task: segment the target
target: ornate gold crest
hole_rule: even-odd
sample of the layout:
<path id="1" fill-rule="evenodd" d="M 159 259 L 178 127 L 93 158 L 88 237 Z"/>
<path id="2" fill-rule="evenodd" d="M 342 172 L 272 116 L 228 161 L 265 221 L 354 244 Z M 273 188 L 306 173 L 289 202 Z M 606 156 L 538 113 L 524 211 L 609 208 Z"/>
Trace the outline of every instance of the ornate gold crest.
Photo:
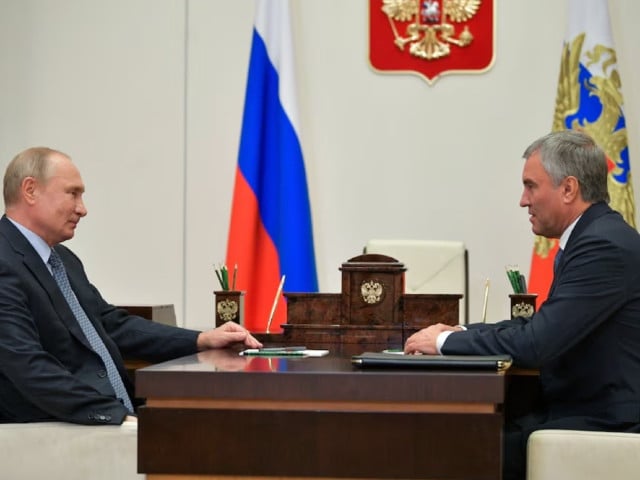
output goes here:
<path id="1" fill-rule="evenodd" d="M 383 0 L 382 10 L 388 17 L 395 38 L 394 42 L 402 51 L 407 43 L 410 45 L 409 50 L 410 54 L 427 60 L 431 60 L 450 55 L 450 44 L 465 48 L 474 40 L 468 26 L 464 25 L 463 30 L 456 39 L 454 23 L 466 22 L 477 13 L 481 0 L 472 0 L 444 1 L 442 14 L 440 10 L 440 2 L 436 0 Z M 406 28 L 406 37 L 400 36 L 395 21 L 411 21 Z"/>
<path id="2" fill-rule="evenodd" d="M 494 23 L 493 0 L 370 0 L 370 60 L 373 67 L 380 70 L 416 70 L 430 81 L 448 71 L 484 71 L 492 66 L 494 55 Z"/>
<path id="3" fill-rule="evenodd" d="M 217 307 L 217 312 L 220 318 L 225 321 L 231 321 L 236 319 L 238 314 L 239 307 L 237 302 L 232 300 L 225 299 L 218 302 Z"/>
<path id="4" fill-rule="evenodd" d="M 568 129 L 580 130 L 590 135 L 605 152 L 609 166 L 608 185 L 611 207 L 620 212 L 626 221 L 635 228 L 635 207 L 632 181 L 630 171 L 626 125 L 622 116 L 622 94 L 615 49 L 597 43 L 589 51 L 584 47 L 585 33 L 577 36 L 563 48 L 553 124 L 553 132 Z M 556 245 L 556 240 L 536 236 L 534 248 L 536 254 L 542 258 L 546 258 Z M 599 73 L 591 73 L 590 68 Z M 586 63 L 582 69 L 581 62 Z"/>
<path id="5" fill-rule="evenodd" d="M 511 317 L 523 317 L 527 318 L 532 317 L 534 313 L 534 309 L 533 305 L 524 302 L 520 302 L 513 305 L 511 313 Z"/>
<path id="6" fill-rule="evenodd" d="M 362 282 L 361 287 L 361 295 L 364 302 L 368 304 L 375 304 L 380 302 L 384 291 L 382 284 L 379 282 L 374 280 Z"/>
<path id="7" fill-rule="evenodd" d="M 628 153 L 627 131 L 622 117 L 622 94 L 615 49 L 602 45 L 595 45 L 590 51 L 583 51 L 585 34 L 580 34 L 570 43 L 566 44 L 563 51 L 560 76 L 553 127 L 554 131 L 570 128 L 583 131 L 592 137 L 605 152 L 609 165 L 608 187 L 611 199 L 611 207 L 619 211 L 630 225 L 635 227 L 635 208 Z M 580 69 L 580 62 L 584 54 L 587 58 L 586 67 L 602 74 L 591 74 Z M 599 115 L 593 115 L 589 109 L 593 108 L 586 99 L 597 100 Z"/>

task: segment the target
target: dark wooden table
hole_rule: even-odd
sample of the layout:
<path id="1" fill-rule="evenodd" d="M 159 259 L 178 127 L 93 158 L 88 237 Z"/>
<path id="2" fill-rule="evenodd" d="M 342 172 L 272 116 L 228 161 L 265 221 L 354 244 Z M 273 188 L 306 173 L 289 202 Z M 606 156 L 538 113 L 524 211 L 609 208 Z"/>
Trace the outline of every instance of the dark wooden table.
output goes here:
<path id="1" fill-rule="evenodd" d="M 505 377 L 503 373 L 478 371 L 363 370 L 351 365 L 350 357 L 292 358 L 241 357 L 233 350 L 210 351 L 138 370 L 136 374 L 137 396 L 147 397 L 147 405 L 139 411 L 138 459 L 140 472 L 148 474 L 148 479 L 220 478 L 224 476 L 261 477 L 282 477 L 418 479 L 500 479 L 500 473 Z"/>

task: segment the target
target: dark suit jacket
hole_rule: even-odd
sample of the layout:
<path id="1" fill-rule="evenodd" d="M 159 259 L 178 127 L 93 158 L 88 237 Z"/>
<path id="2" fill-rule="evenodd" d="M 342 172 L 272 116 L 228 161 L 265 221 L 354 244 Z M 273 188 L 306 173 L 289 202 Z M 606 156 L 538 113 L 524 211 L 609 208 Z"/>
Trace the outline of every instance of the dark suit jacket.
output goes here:
<path id="1" fill-rule="evenodd" d="M 116 398 L 100 357 L 92 350 L 49 270 L 25 237 L 4 215 L 0 220 L 0 422 L 28 422 L 54 419 L 82 424 L 120 424 L 127 414 L 126 408 Z M 155 323 L 129 314 L 106 302 L 87 278 L 82 263 L 68 248 L 60 245 L 55 247 L 63 261 L 72 287 L 80 303 L 110 352 L 132 399 L 134 395 L 133 386 L 127 375 L 122 358 L 128 355 L 139 359 L 157 362 L 196 352 L 196 340 L 199 332 Z"/>
<path id="2" fill-rule="evenodd" d="M 585 428 L 596 419 L 611 425 L 640 424 L 640 235 L 603 202 L 591 206 L 580 218 L 569 238 L 548 297 L 530 321 L 519 318 L 498 323 L 469 325 L 469 331 L 450 334 L 442 348 L 443 354 L 510 354 L 518 366 L 540 369 L 540 377 L 548 421 L 573 418 L 569 423 L 563 422 L 564 428 Z"/>

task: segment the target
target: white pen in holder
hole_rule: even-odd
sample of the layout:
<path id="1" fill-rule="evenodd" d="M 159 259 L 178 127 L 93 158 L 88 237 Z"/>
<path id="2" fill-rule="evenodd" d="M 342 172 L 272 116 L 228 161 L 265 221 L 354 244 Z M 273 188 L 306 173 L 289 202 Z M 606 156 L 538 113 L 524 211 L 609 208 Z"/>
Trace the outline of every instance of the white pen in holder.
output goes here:
<path id="1" fill-rule="evenodd" d="M 280 298 L 282 293 L 283 287 L 285 280 L 286 275 L 282 275 L 281 280 L 278 287 L 267 323 L 266 333 L 269 334 L 272 321 Z"/>
<path id="2" fill-rule="evenodd" d="M 482 323 L 486 323 L 487 310 L 488 302 L 488 297 L 489 293 L 490 281 L 488 277 L 485 282 L 484 297 L 483 304 L 482 315 L 481 319 Z"/>

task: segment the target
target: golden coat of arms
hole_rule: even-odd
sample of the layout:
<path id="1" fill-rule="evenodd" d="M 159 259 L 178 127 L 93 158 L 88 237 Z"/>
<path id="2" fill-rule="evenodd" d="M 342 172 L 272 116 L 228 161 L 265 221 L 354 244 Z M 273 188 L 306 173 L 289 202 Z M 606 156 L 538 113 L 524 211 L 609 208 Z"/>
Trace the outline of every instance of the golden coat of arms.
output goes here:
<path id="1" fill-rule="evenodd" d="M 371 280 L 362 282 L 361 287 L 361 293 L 362 299 L 365 303 L 370 304 L 375 304 L 380 302 L 382 298 L 384 292 L 384 288 L 381 282 L 375 280 Z"/>
<path id="2" fill-rule="evenodd" d="M 226 299 L 221 301 L 217 303 L 217 312 L 220 318 L 224 321 L 235 321 L 238 316 L 239 308 L 238 303 L 233 300 Z"/>
<path id="3" fill-rule="evenodd" d="M 369 37 L 370 45 L 369 60 L 374 69 L 385 72 L 407 73 L 418 73 L 431 84 L 442 74 L 468 72 L 479 73 L 489 70 L 494 60 L 495 44 L 494 25 L 495 19 L 494 0 L 370 0 L 369 22 L 370 28 Z"/>

